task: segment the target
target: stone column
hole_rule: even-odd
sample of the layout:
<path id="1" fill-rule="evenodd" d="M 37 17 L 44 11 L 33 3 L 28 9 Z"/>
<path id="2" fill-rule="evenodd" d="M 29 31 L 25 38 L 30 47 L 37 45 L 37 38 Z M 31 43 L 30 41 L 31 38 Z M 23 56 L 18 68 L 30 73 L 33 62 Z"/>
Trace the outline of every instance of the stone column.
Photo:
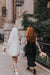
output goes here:
<path id="1" fill-rule="evenodd" d="M 24 11 L 27 11 L 28 14 L 33 14 L 34 12 L 34 0 L 24 0 Z"/>
<path id="2" fill-rule="evenodd" d="M 17 18 L 22 15 L 22 6 L 18 7 L 16 7 L 16 18 Z"/>
<path id="3" fill-rule="evenodd" d="M 10 32 L 14 24 L 13 20 L 14 22 L 13 18 L 14 20 L 14 12 L 13 14 L 14 8 L 14 0 L 6 0 L 6 7 L 7 13 L 6 18 L 6 22 L 4 26 L 4 42 L 7 42 L 10 34 Z"/>
<path id="4" fill-rule="evenodd" d="M 7 9 L 7 20 L 8 18 L 7 22 L 9 23 L 12 23 L 14 20 L 13 21 L 14 17 L 14 0 L 8 0 L 7 3 L 8 1 L 7 6 L 8 4 Z"/>
<path id="5" fill-rule="evenodd" d="M 8 0 L 6 0 L 6 22 L 8 21 L 8 17 L 7 19 L 8 15 L 7 16 L 8 9 Z"/>

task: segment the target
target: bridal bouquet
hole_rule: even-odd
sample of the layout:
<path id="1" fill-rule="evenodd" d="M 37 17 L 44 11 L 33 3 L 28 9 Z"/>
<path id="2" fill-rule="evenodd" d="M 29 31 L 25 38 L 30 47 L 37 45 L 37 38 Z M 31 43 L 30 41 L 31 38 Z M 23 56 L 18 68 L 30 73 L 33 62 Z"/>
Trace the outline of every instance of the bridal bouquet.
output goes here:
<path id="1" fill-rule="evenodd" d="M 41 52 L 40 55 L 41 58 L 43 58 L 47 56 L 47 54 L 43 52 Z"/>
<path id="2" fill-rule="evenodd" d="M 7 49 L 5 45 L 3 45 L 2 48 L 3 52 L 6 52 L 6 48 Z"/>
<path id="3" fill-rule="evenodd" d="M 6 47 L 2 47 L 4 53 L 5 51 L 6 53 Z"/>

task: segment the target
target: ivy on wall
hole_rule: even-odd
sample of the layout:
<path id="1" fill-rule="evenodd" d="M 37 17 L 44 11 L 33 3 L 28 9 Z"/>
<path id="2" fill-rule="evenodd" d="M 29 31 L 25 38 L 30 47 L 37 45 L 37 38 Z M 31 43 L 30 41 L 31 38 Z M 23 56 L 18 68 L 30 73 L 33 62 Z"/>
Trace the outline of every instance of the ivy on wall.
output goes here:
<path id="1" fill-rule="evenodd" d="M 22 25 L 24 29 L 27 29 L 27 27 L 31 27 L 30 26 L 34 28 L 34 30 L 37 35 L 37 36 L 42 37 L 50 37 L 50 8 L 47 7 L 48 1 L 50 0 L 37 0 L 36 4 L 35 2 L 35 6 L 36 10 L 35 8 L 35 14 L 24 14 L 23 12 L 23 16 Z M 37 19 L 37 21 L 33 21 L 28 19 L 28 17 L 32 17 Z"/>

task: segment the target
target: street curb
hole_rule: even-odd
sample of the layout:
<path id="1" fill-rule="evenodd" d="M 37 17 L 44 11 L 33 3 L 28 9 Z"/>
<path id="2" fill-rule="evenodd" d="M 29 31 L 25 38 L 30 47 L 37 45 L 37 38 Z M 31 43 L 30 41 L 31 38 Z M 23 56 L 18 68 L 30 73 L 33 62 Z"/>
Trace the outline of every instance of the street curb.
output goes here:
<path id="1" fill-rule="evenodd" d="M 50 70 L 48 69 L 36 62 L 37 66 L 38 66 L 50 73 Z"/>

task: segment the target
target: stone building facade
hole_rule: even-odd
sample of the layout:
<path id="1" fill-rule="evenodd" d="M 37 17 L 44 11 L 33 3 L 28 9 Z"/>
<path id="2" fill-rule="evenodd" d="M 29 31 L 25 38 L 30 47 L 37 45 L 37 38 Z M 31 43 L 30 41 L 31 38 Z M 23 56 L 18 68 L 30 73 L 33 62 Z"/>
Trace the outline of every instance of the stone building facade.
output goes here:
<path id="1" fill-rule="evenodd" d="M 6 8 L 6 0 L 0 0 L 0 28 L 3 28 L 4 23 L 6 18 L 6 15 L 4 18 L 2 14 L 3 12 L 3 8 Z"/>
<path id="2" fill-rule="evenodd" d="M 7 13 L 9 12 L 7 10 L 8 9 L 8 3 L 9 3 L 9 0 L 0 0 L 0 29 L 2 27 L 3 28 L 4 24 L 7 21 Z M 29 13 L 31 13 L 34 12 L 34 8 L 33 7 L 34 6 L 34 3 L 36 0 L 24 0 L 24 5 L 21 7 L 21 12 L 20 12 L 22 14 L 22 12 L 27 11 L 28 10 Z M 13 1 L 13 21 L 15 21 L 16 20 L 16 16 L 19 15 L 16 12 L 17 9 L 16 9 L 16 6 L 15 6 L 15 0 L 12 0 Z M 2 16 L 2 13 L 3 13 L 2 9 L 4 7 L 6 8 L 6 11 L 5 12 L 6 12 L 6 14 L 5 17 Z M 11 3 L 11 0 L 10 0 L 10 3 Z M 30 6 L 30 4 L 33 4 Z M 32 2 L 33 2 L 33 3 Z M 11 7 L 10 7 L 11 8 Z M 23 10 L 24 9 L 24 10 Z M 17 15 L 16 15 L 17 14 Z"/>
<path id="3" fill-rule="evenodd" d="M 8 40 L 10 32 L 12 28 L 16 23 L 18 16 L 22 15 L 24 11 L 28 11 L 26 12 L 30 14 L 34 13 L 34 8 L 35 10 L 34 4 L 36 0 L 24 0 L 24 5 L 23 3 L 21 7 L 16 7 L 15 4 L 15 0 L 0 0 L 0 27 L 3 27 L 4 31 L 4 41 L 6 42 Z M 6 7 L 6 11 L 4 12 L 6 12 L 6 16 L 4 18 L 2 14 L 4 11 L 2 10 L 3 8 L 3 7 Z M 21 26 L 19 26 L 21 31 L 22 30 L 23 30 Z M 50 6 L 50 3 L 49 4 Z M 21 24 L 20 23 L 20 25 L 21 25 Z M 4 9 L 5 9 L 5 8 L 4 8 Z"/>
<path id="4" fill-rule="evenodd" d="M 19 7 L 15 6 L 15 0 L 6 0 L 6 14 L 7 12 L 6 17 L 6 21 L 4 25 L 4 40 L 6 43 L 9 37 L 10 32 L 12 28 L 16 23 L 18 16 L 21 16 L 22 15 L 24 11 L 28 11 L 26 12 L 30 14 L 34 13 L 34 0 L 24 0 L 24 5 L 23 3 L 21 7 Z M 20 27 L 21 23 L 19 26 L 20 30 L 23 30 L 21 26 Z M 31 5 L 31 6 L 30 7 L 30 5 Z"/>

